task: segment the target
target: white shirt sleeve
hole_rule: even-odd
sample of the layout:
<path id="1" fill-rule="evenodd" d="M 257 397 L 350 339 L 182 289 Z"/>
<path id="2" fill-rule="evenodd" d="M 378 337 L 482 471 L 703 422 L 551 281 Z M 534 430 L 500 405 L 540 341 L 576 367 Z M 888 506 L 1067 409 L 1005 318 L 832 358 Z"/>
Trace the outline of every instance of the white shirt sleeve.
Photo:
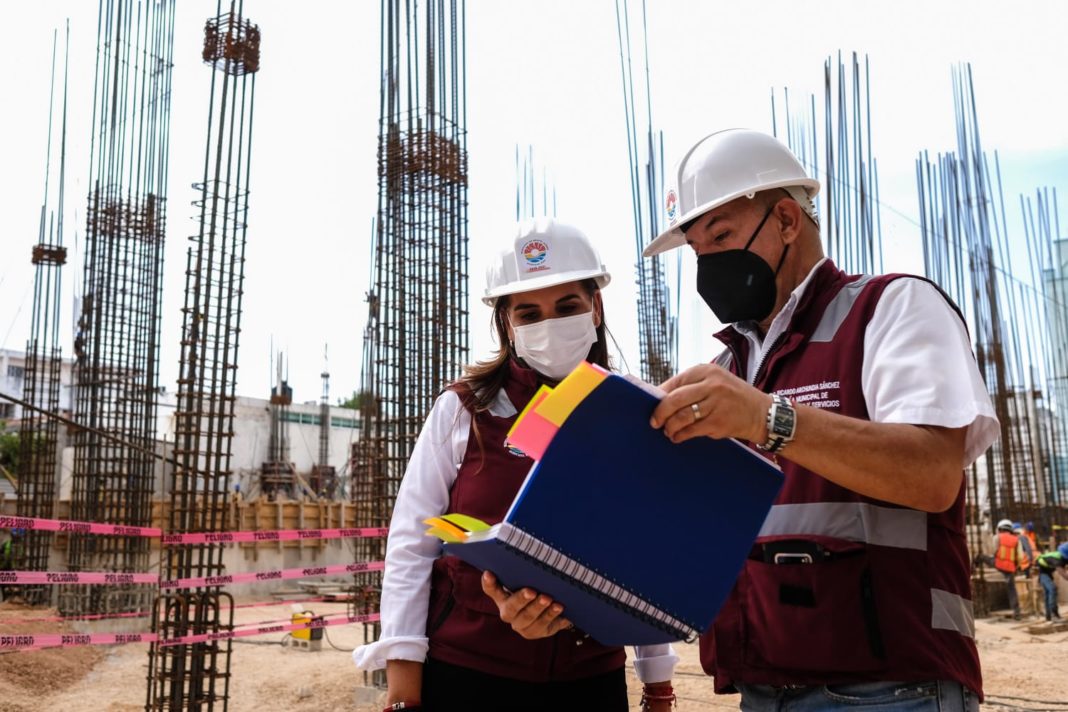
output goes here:
<path id="1" fill-rule="evenodd" d="M 634 647 L 634 658 L 633 663 L 636 674 L 640 682 L 645 683 L 671 681 L 675 667 L 679 660 L 679 656 L 675 652 L 672 645 L 668 644 Z"/>
<path id="2" fill-rule="evenodd" d="M 455 481 L 466 450 L 471 418 L 455 392 L 446 391 L 435 402 L 420 433 L 399 489 L 390 525 L 381 599 L 381 634 L 378 641 L 358 647 L 353 652 L 353 659 L 358 667 L 367 671 L 384 668 L 388 659 L 396 659 L 423 662 L 429 646 L 425 628 L 429 604 L 432 564 L 441 555 L 441 541 L 423 534 L 427 527 L 422 520 L 447 512 L 451 488 Z"/>
<path id="3" fill-rule="evenodd" d="M 999 427 L 989 394 L 979 372 L 965 325 L 934 286 L 921 279 L 899 278 L 887 286 L 867 326 L 862 373 L 862 387 L 871 420 L 875 422 L 902 423 L 957 428 L 967 426 L 963 467 L 971 465 L 998 437 Z"/>

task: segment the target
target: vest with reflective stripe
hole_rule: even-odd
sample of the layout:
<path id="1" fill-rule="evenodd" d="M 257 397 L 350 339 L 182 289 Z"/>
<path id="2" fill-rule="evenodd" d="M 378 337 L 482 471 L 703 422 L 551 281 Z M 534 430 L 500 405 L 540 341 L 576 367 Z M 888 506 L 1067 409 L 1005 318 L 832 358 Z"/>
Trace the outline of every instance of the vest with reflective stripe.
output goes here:
<path id="1" fill-rule="evenodd" d="M 789 445 L 780 461 L 785 475 L 785 484 L 764 525 L 755 548 L 713 626 L 701 639 L 702 664 L 715 677 L 717 692 L 730 692 L 734 682 L 777 685 L 953 679 L 981 694 L 981 677 L 974 639 L 969 563 L 964 532 L 964 477 L 955 503 L 946 512 L 931 514 L 859 495 L 789 461 Z M 828 260 L 816 271 L 786 330 L 759 367 L 755 385 L 766 392 L 778 392 L 798 402 L 863 420 L 869 417 L 861 385 L 865 331 L 886 284 L 905 275 L 873 277 L 846 276 Z M 746 337 L 729 328 L 716 335 L 728 345 L 730 370 L 745 379 L 749 346 Z M 814 563 L 775 564 L 769 553 L 782 550 L 808 553 Z"/>
<path id="2" fill-rule="evenodd" d="M 525 640 L 500 619 L 497 605 L 481 590 L 480 571 L 453 556 L 436 559 L 433 566 L 428 620 L 429 656 L 444 662 L 469 668 L 488 674 L 533 682 L 580 679 L 616 670 L 625 664 L 623 648 L 602 646 L 577 631 L 563 631 L 552 637 L 538 640 Z M 532 465 L 532 460 L 504 446 L 505 436 L 519 413 L 536 391 L 538 384 L 535 372 L 511 362 L 504 390 L 515 410 L 505 418 L 486 411 L 473 413 L 472 426 L 465 455 L 451 490 L 448 511 L 463 513 L 493 524 L 502 520 Z M 473 410 L 470 391 L 459 383 L 449 387 L 457 393 L 469 411 Z"/>
<path id="3" fill-rule="evenodd" d="M 995 556 L 995 568 L 1006 573 L 1014 573 L 1021 567 L 1020 556 L 1020 545 L 1018 536 L 1010 532 L 1001 531 L 998 535 L 998 546 Z"/>
<path id="4" fill-rule="evenodd" d="M 1040 570 L 1044 571 L 1051 574 L 1055 569 L 1067 565 L 1064 557 L 1057 551 L 1043 553 L 1038 556 L 1036 562 Z"/>

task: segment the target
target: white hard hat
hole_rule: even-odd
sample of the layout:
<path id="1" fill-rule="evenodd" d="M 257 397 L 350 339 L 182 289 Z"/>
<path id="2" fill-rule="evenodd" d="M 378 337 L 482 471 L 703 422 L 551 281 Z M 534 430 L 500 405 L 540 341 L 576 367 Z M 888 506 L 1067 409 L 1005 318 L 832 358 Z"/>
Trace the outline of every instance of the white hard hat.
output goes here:
<path id="1" fill-rule="evenodd" d="M 815 222 L 816 217 L 811 198 L 819 192 L 819 181 L 809 177 L 794 154 L 782 143 L 770 135 L 748 129 L 728 129 L 709 135 L 692 147 L 679 162 L 673 174 L 668 176 L 663 205 L 668 227 L 644 249 L 643 256 L 648 257 L 686 244 L 681 226 L 707 212 L 742 196 L 752 197 L 756 192 L 777 188 L 785 188 Z"/>
<path id="2" fill-rule="evenodd" d="M 489 265 L 483 302 L 492 307 L 498 297 L 593 278 L 601 289 L 609 283 L 610 277 L 596 250 L 584 233 L 574 226 L 546 217 L 521 222 L 512 245 L 498 254 Z"/>
<path id="3" fill-rule="evenodd" d="M 997 529 L 1000 530 L 1004 529 L 1011 531 L 1013 527 L 1012 526 L 1012 521 L 1008 519 L 1001 519 L 997 524 Z"/>

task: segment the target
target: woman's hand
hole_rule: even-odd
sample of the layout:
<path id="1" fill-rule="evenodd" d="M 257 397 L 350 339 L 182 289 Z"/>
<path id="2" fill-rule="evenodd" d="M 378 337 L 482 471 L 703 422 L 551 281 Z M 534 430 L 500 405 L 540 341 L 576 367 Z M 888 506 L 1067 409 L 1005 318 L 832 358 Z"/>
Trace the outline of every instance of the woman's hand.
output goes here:
<path id="1" fill-rule="evenodd" d="M 508 624 L 523 638 L 533 640 L 552 636 L 560 631 L 571 627 L 570 621 L 562 617 L 563 607 L 548 596 L 539 594 L 531 589 L 525 588 L 513 593 L 504 589 L 493 574 L 487 571 L 483 573 L 481 584 L 484 592 L 494 600 L 498 607 L 501 619 Z"/>

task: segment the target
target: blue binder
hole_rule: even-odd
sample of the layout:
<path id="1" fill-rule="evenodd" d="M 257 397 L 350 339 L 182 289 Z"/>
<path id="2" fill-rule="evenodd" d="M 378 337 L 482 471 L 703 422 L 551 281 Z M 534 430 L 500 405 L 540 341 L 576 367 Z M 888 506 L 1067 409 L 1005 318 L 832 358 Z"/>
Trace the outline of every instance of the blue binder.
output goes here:
<path id="1" fill-rule="evenodd" d="M 496 576 L 511 591 L 530 586 L 564 605 L 564 616 L 604 645 L 646 645 L 692 638 L 709 627 L 729 592 L 783 482 L 778 467 L 737 441 L 700 438 L 674 444 L 648 423 L 658 397 L 613 374 L 600 383 L 570 414 L 526 479 L 503 522 L 458 544 L 445 544 L 444 551 Z"/>

